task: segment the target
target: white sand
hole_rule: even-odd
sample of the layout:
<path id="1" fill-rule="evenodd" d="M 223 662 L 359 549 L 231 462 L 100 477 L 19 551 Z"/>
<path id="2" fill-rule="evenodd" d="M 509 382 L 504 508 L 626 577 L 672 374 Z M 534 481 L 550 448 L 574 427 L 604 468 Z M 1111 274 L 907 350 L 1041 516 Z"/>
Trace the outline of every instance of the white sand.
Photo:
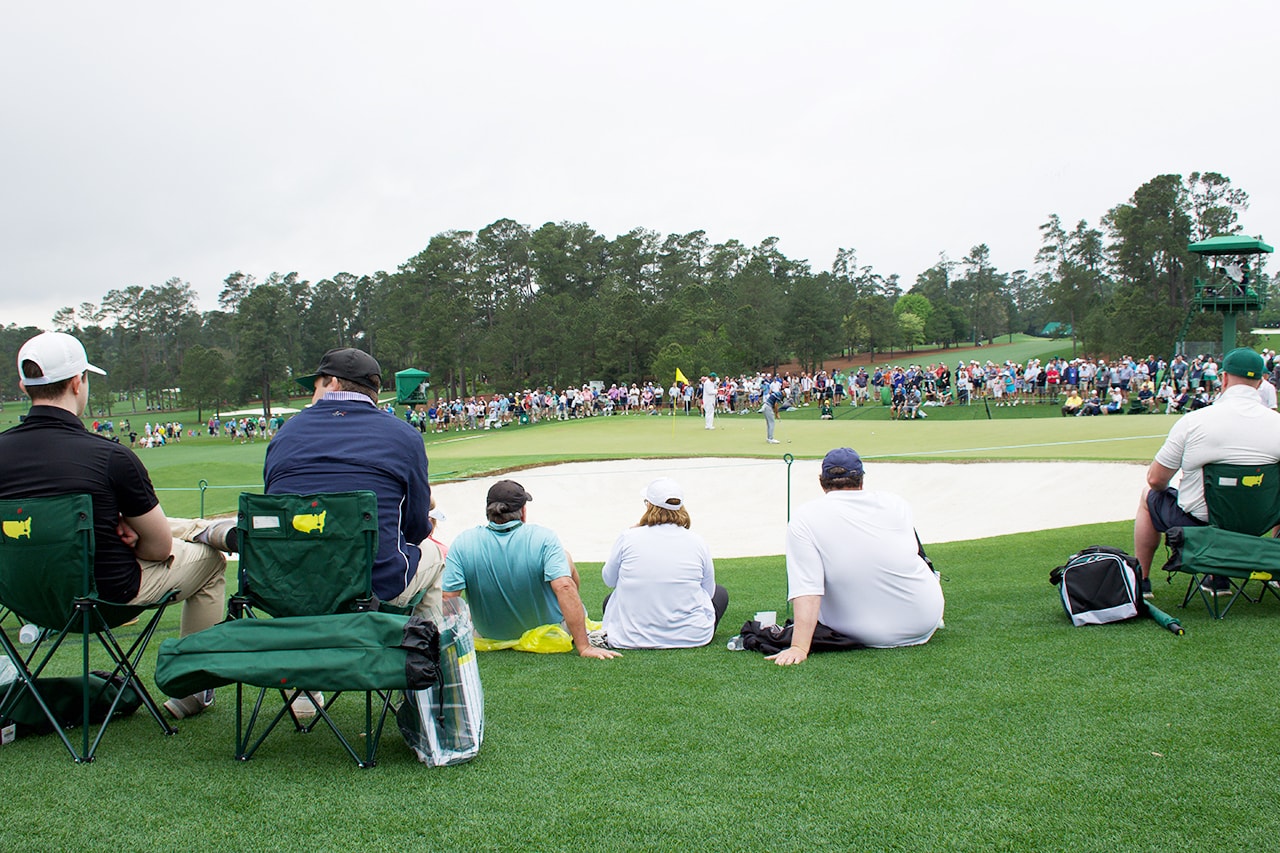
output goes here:
<path id="1" fill-rule="evenodd" d="M 643 510 L 641 491 L 649 481 L 663 475 L 681 482 L 695 531 L 706 539 L 714 557 L 767 556 L 783 553 L 787 513 L 788 481 L 786 464 L 779 460 L 699 458 L 695 459 L 577 462 L 525 470 L 510 475 L 533 495 L 528 520 L 553 528 L 576 560 L 603 561 L 618 533 L 637 522 Z M 945 463 L 893 463 L 868 461 L 865 487 L 898 493 L 912 504 L 920 537 L 927 544 L 1133 518 L 1147 465 L 1125 463 L 1043 463 L 1021 462 Z M 433 496 L 448 518 L 438 526 L 439 538 L 447 543 L 461 530 L 484 523 L 484 498 L 489 487 L 501 477 L 488 477 L 480 480 L 433 485 Z M 791 507 L 819 498 L 819 460 L 797 460 L 790 469 Z"/>

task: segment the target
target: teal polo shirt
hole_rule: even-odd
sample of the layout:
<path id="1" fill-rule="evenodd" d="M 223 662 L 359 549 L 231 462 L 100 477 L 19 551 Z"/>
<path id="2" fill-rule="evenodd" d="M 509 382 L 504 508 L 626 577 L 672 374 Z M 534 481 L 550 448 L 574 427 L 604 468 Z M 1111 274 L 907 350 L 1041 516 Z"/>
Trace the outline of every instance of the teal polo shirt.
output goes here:
<path id="1" fill-rule="evenodd" d="M 443 577 L 443 590 L 447 592 L 465 591 L 477 635 L 494 641 L 517 640 L 525 631 L 541 625 L 562 623 L 563 616 L 549 583 L 557 578 L 571 576 L 569 560 L 556 534 L 547 528 L 517 520 L 500 525 L 490 524 L 463 531 L 449 547 Z"/>

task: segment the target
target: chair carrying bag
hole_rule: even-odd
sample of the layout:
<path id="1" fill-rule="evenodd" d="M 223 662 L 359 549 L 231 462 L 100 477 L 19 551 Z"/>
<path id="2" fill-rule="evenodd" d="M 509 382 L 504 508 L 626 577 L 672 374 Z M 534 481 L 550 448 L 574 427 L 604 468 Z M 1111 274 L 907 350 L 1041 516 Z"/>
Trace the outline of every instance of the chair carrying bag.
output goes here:
<path id="1" fill-rule="evenodd" d="M 361 612 L 348 614 L 231 620 L 179 639 L 165 639 L 157 656 L 156 685 L 169 696 L 181 696 L 238 682 L 267 688 L 337 691 L 420 689 L 435 683 L 437 676 L 438 634 L 434 623 L 420 618 L 376 612 Z"/>

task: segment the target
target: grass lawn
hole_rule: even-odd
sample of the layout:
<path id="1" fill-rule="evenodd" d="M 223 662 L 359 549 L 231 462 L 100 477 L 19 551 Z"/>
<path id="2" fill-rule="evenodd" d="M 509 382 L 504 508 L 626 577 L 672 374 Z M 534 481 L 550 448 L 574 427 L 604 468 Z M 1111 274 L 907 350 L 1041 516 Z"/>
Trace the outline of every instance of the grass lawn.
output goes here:
<path id="1" fill-rule="evenodd" d="M 233 692 L 222 689 L 217 705 L 166 740 L 143 714 L 114 724 L 94 765 L 75 767 L 52 737 L 24 739 L 0 750 L 11 784 L 4 789 L 0 849 L 145 849 L 496 850 L 752 850 L 780 844 L 810 849 L 995 850 L 1269 850 L 1280 824 L 1269 808 L 1248 809 L 1240 793 L 1266 796 L 1279 770 L 1268 744 L 1280 726 L 1271 649 L 1280 644 L 1280 604 L 1244 605 L 1216 623 L 1201 609 L 1176 610 L 1177 592 L 1157 578 L 1157 603 L 1181 616 L 1188 633 L 1179 639 L 1147 622 L 1078 629 L 1070 627 L 1046 575 L 1074 549 L 1092 543 L 1126 544 L 1129 524 L 1108 524 L 931 547 L 945 578 L 946 627 L 923 648 L 816 655 L 800 667 L 776 668 L 752 652 L 728 652 L 723 644 L 757 608 L 783 608 L 783 564 L 779 557 L 719 561 L 719 578 L 731 592 L 730 608 L 711 646 L 695 651 L 629 652 L 611 663 L 504 651 L 480 656 L 487 706 L 487 738 L 480 756 L 469 765 L 433 770 L 417 764 L 394 731 L 386 734 L 379 767 L 358 771 L 328 734 L 276 733 L 246 765 L 233 761 Z M 604 591 L 596 566 L 583 566 L 584 596 L 594 612 Z M 176 635 L 176 610 L 166 616 L 165 636 Z"/>
<path id="2" fill-rule="evenodd" d="M 144 713 L 113 724 L 93 765 L 76 767 L 52 737 L 22 739 L 0 750 L 9 783 L 0 795 L 0 850 L 160 850 L 760 850 L 781 846 L 825 850 L 1270 850 L 1280 826 L 1264 803 L 1280 769 L 1268 745 L 1280 726 L 1277 693 L 1280 603 L 1242 604 L 1217 623 L 1198 605 L 1179 611 L 1180 592 L 1155 573 L 1156 603 L 1181 618 L 1188 634 L 1180 639 L 1148 622 L 1072 629 L 1046 576 L 1074 551 L 1091 543 L 1130 547 L 1131 524 L 1111 523 L 928 547 L 945 580 L 946 626 L 923 648 L 814 656 L 801 667 L 775 668 L 755 653 L 726 651 L 725 642 L 756 609 L 785 610 L 785 573 L 781 556 L 717 561 L 718 578 L 731 593 L 730 609 L 710 646 L 696 650 L 628 653 L 611 663 L 504 651 L 480 656 L 488 735 L 479 758 L 459 768 L 430 769 L 416 763 L 394 730 L 385 734 L 379 767 L 360 772 L 324 731 L 302 737 L 279 731 L 248 764 L 233 761 L 233 690 L 223 689 L 215 706 L 165 739 Z M 922 422 L 892 422 L 875 406 L 822 422 L 814 406 L 780 417 L 777 446 L 766 445 L 760 415 L 723 416 L 709 433 L 696 416 L 601 418 L 427 438 L 433 479 L 457 478 L 561 460 L 690 456 L 818 457 L 833 446 L 850 445 L 872 459 L 980 461 L 990 459 L 1148 461 L 1174 420 L 1160 417 L 1060 418 L 1052 406 L 941 413 Z M 199 513 L 202 478 L 206 514 L 233 511 L 239 491 L 260 487 L 264 447 L 205 438 L 141 452 L 170 515 Z M 584 599 L 595 616 L 604 593 L 597 565 L 581 565 Z M 173 608 L 142 669 L 149 678 L 159 640 L 177 635 L 178 609 Z M 354 703 L 336 710 L 350 724 L 357 716 Z"/>

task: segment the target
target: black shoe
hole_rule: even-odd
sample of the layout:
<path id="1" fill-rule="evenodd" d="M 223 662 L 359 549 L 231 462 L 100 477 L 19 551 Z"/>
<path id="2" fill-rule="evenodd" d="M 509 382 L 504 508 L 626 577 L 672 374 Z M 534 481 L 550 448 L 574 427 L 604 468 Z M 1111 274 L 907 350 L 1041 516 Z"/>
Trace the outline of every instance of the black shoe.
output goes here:
<path id="1" fill-rule="evenodd" d="M 1141 579 L 1140 584 L 1140 591 L 1143 598 L 1148 600 L 1154 597 L 1150 580 L 1149 577 Z"/>

